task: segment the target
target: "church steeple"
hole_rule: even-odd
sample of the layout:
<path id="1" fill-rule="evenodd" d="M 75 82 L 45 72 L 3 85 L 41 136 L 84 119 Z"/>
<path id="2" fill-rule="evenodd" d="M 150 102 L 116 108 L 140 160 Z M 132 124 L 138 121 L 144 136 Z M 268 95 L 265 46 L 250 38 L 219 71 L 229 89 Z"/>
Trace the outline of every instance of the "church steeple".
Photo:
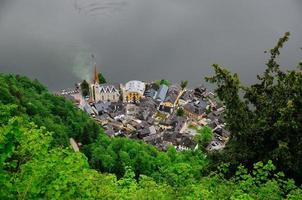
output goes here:
<path id="1" fill-rule="evenodd" d="M 99 79 L 97 70 L 96 63 L 94 63 L 93 68 L 94 66 L 93 80 L 94 85 L 95 84 L 99 84 Z"/>

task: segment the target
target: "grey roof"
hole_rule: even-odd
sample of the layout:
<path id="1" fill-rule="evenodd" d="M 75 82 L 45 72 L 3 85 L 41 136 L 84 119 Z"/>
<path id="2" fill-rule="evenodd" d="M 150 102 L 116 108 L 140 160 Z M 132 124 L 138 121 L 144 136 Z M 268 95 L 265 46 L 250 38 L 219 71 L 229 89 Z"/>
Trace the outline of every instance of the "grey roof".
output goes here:
<path id="1" fill-rule="evenodd" d="M 184 106 L 185 110 L 191 113 L 197 114 L 199 115 L 203 114 L 206 110 L 207 109 L 203 106 L 199 106 L 195 104 L 191 103 L 189 103 Z"/>
<path id="2" fill-rule="evenodd" d="M 186 121 L 186 119 L 181 117 L 178 117 L 176 122 L 175 131 L 179 132 L 183 127 L 185 125 Z"/>
<path id="3" fill-rule="evenodd" d="M 111 102 L 110 106 L 111 112 L 119 112 L 123 110 L 123 108 L 124 108 L 122 103 L 120 102 Z"/>
<path id="4" fill-rule="evenodd" d="M 110 107 L 108 107 L 112 104 L 109 102 L 101 102 L 94 104 L 95 107 L 98 112 L 108 112 L 108 111 Z"/>
<path id="5" fill-rule="evenodd" d="M 206 101 L 202 100 L 200 100 L 198 104 L 196 106 L 200 107 L 198 108 L 206 109 L 206 108 L 208 105 Z"/>
<path id="6" fill-rule="evenodd" d="M 157 92 L 155 89 L 151 88 L 151 89 L 146 90 L 144 96 L 154 98 L 156 97 L 158 93 Z"/>
<path id="7" fill-rule="evenodd" d="M 166 97 L 168 90 L 169 89 L 167 85 L 162 84 L 159 89 L 156 97 L 157 100 L 164 101 Z"/>
<path id="8" fill-rule="evenodd" d="M 160 105 L 159 108 L 159 110 L 164 112 L 171 113 L 173 110 L 173 108 L 162 105 Z M 168 99 L 168 101 L 169 101 L 169 100 Z"/>
<path id="9" fill-rule="evenodd" d="M 150 126 L 149 129 L 150 133 L 152 134 L 156 134 L 156 130 L 154 126 Z"/>
<path id="10" fill-rule="evenodd" d="M 94 113 L 90 105 L 86 104 L 84 106 L 84 111 L 90 114 L 90 115 L 94 114 Z"/>
<path id="11" fill-rule="evenodd" d="M 202 86 L 200 86 L 194 89 L 194 95 L 198 97 L 202 97 L 204 92 L 206 91 L 206 88 Z"/>
<path id="12" fill-rule="evenodd" d="M 184 92 L 180 98 L 181 99 L 186 100 L 184 101 L 188 100 L 192 100 L 194 98 L 194 94 L 192 93 L 195 93 L 191 90 L 188 90 Z"/>
<path id="13" fill-rule="evenodd" d="M 100 120 L 104 120 L 113 119 L 108 115 L 110 114 L 105 113 L 97 116 L 95 117 Z"/>
<path id="14" fill-rule="evenodd" d="M 145 98 L 140 101 L 140 105 L 139 106 L 144 108 L 145 109 L 146 107 L 155 108 L 156 110 L 157 106 L 157 103 L 151 98 L 149 97 L 147 97 Z"/>
<path id="15" fill-rule="evenodd" d="M 223 135 L 229 137 L 231 134 L 228 130 L 223 129 Z"/>
<path id="16" fill-rule="evenodd" d="M 183 136 L 181 141 L 180 143 L 181 145 L 192 149 L 196 147 L 197 143 L 197 142 L 194 141 L 192 137 L 191 139 L 189 136 Z"/>
<path id="17" fill-rule="evenodd" d="M 109 125 L 105 127 L 105 132 L 108 136 L 113 137 L 115 133 L 115 131 L 114 131 L 112 126 L 110 125 Z"/>
<path id="18" fill-rule="evenodd" d="M 138 131 L 138 138 L 142 139 L 143 138 L 148 137 L 146 136 L 150 135 L 150 131 L 149 128 L 144 128 L 146 129 L 142 129 Z"/>
<path id="19" fill-rule="evenodd" d="M 181 136 L 180 135 L 178 132 L 164 132 L 163 137 L 164 140 L 167 141 L 173 142 L 176 141 L 177 138 Z"/>
<path id="20" fill-rule="evenodd" d="M 177 86 L 173 85 L 169 87 L 166 97 L 164 101 L 167 102 L 169 102 L 174 103 L 176 100 L 180 91 L 180 88 Z"/>
<path id="21" fill-rule="evenodd" d="M 148 135 L 148 136 L 143 138 L 144 141 L 147 142 L 154 142 L 154 140 L 155 140 L 160 136 L 156 134 L 151 134 L 153 135 Z"/>

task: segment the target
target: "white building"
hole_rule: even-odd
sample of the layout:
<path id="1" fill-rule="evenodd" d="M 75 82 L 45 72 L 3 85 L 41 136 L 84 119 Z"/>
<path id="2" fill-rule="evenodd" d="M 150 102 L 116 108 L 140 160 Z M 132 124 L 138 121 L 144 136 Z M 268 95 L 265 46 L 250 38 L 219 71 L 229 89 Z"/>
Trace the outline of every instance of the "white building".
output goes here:
<path id="1" fill-rule="evenodd" d="M 105 84 L 107 85 L 100 85 L 98 88 L 97 94 L 98 98 L 95 98 L 99 101 L 103 101 L 116 102 L 119 100 L 120 96 L 119 90 L 118 86 L 113 85 L 109 85 Z"/>
<path id="2" fill-rule="evenodd" d="M 145 83 L 144 83 L 140 81 L 134 80 L 126 83 L 124 88 L 123 89 L 123 96 L 124 102 L 132 103 L 139 102 L 143 96 L 144 95 L 145 87 Z"/>

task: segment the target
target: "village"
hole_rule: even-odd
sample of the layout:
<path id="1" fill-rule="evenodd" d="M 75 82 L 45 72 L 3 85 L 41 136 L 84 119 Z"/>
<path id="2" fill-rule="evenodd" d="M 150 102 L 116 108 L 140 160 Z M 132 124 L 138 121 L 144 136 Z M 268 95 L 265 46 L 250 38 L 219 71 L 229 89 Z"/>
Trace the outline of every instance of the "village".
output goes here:
<path id="1" fill-rule="evenodd" d="M 105 129 L 105 133 L 111 137 L 127 137 L 133 139 L 138 139 L 153 145 L 160 150 L 165 151 L 171 144 L 179 151 L 190 149 L 194 150 L 198 148 L 198 144 L 194 138 L 200 131 L 202 127 L 207 126 L 211 128 L 213 132 L 213 138 L 205 149 L 208 151 L 223 149 L 228 141 L 231 133 L 225 129 L 225 125 L 222 113 L 226 110 L 224 106 L 219 104 L 215 99 L 215 95 L 202 86 L 191 89 L 187 88 L 187 80 L 177 84 L 171 84 L 165 80 L 149 82 L 145 82 L 137 80 L 132 80 L 124 84 L 100 84 L 99 77 L 94 63 L 93 78 L 89 85 L 89 95 L 84 96 L 79 82 L 75 88 L 62 91 L 56 94 L 62 96 L 72 101 L 81 109 L 92 117 Z"/>

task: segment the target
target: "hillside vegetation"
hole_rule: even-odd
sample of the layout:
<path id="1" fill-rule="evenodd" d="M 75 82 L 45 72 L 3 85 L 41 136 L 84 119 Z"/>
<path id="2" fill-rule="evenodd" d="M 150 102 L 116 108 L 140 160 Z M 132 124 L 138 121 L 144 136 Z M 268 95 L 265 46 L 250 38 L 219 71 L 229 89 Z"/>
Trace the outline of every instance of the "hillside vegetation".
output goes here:
<path id="1" fill-rule="evenodd" d="M 225 150 L 207 155 L 202 150 L 178 152 L 172 147 L 166 152 L 160 152 L 155 148 L 142 142 L 125 138 L 108 138 L 100 127 L 87 115 L 74 107 L 72 103 L 49 93 L 38 81 L 15 75 L 0 75 L 0 199 L 302 199 L 302 190 L 295 182 L 299 182 L 301 175 L 301 112 L 302 76 L 299 70 L 281 72 L 275 60 L 280 48 L 287 39 L 287 34 L 271 52 L 272 56 L 265 74 L 259 77 L 261 83 L 248 87 L 241 87 L 238 77 L 215 64 L 214 68 L 216 74 L 208 80 L 217 84 L 217 95 L 227 105 L 226 118 L 233 137 Z M 70 137 L 83 144 L 80 152 L 72 152 L 68 142 Z M 244 100 L 240 99 L 239 89 L 245 91 Z"/>

